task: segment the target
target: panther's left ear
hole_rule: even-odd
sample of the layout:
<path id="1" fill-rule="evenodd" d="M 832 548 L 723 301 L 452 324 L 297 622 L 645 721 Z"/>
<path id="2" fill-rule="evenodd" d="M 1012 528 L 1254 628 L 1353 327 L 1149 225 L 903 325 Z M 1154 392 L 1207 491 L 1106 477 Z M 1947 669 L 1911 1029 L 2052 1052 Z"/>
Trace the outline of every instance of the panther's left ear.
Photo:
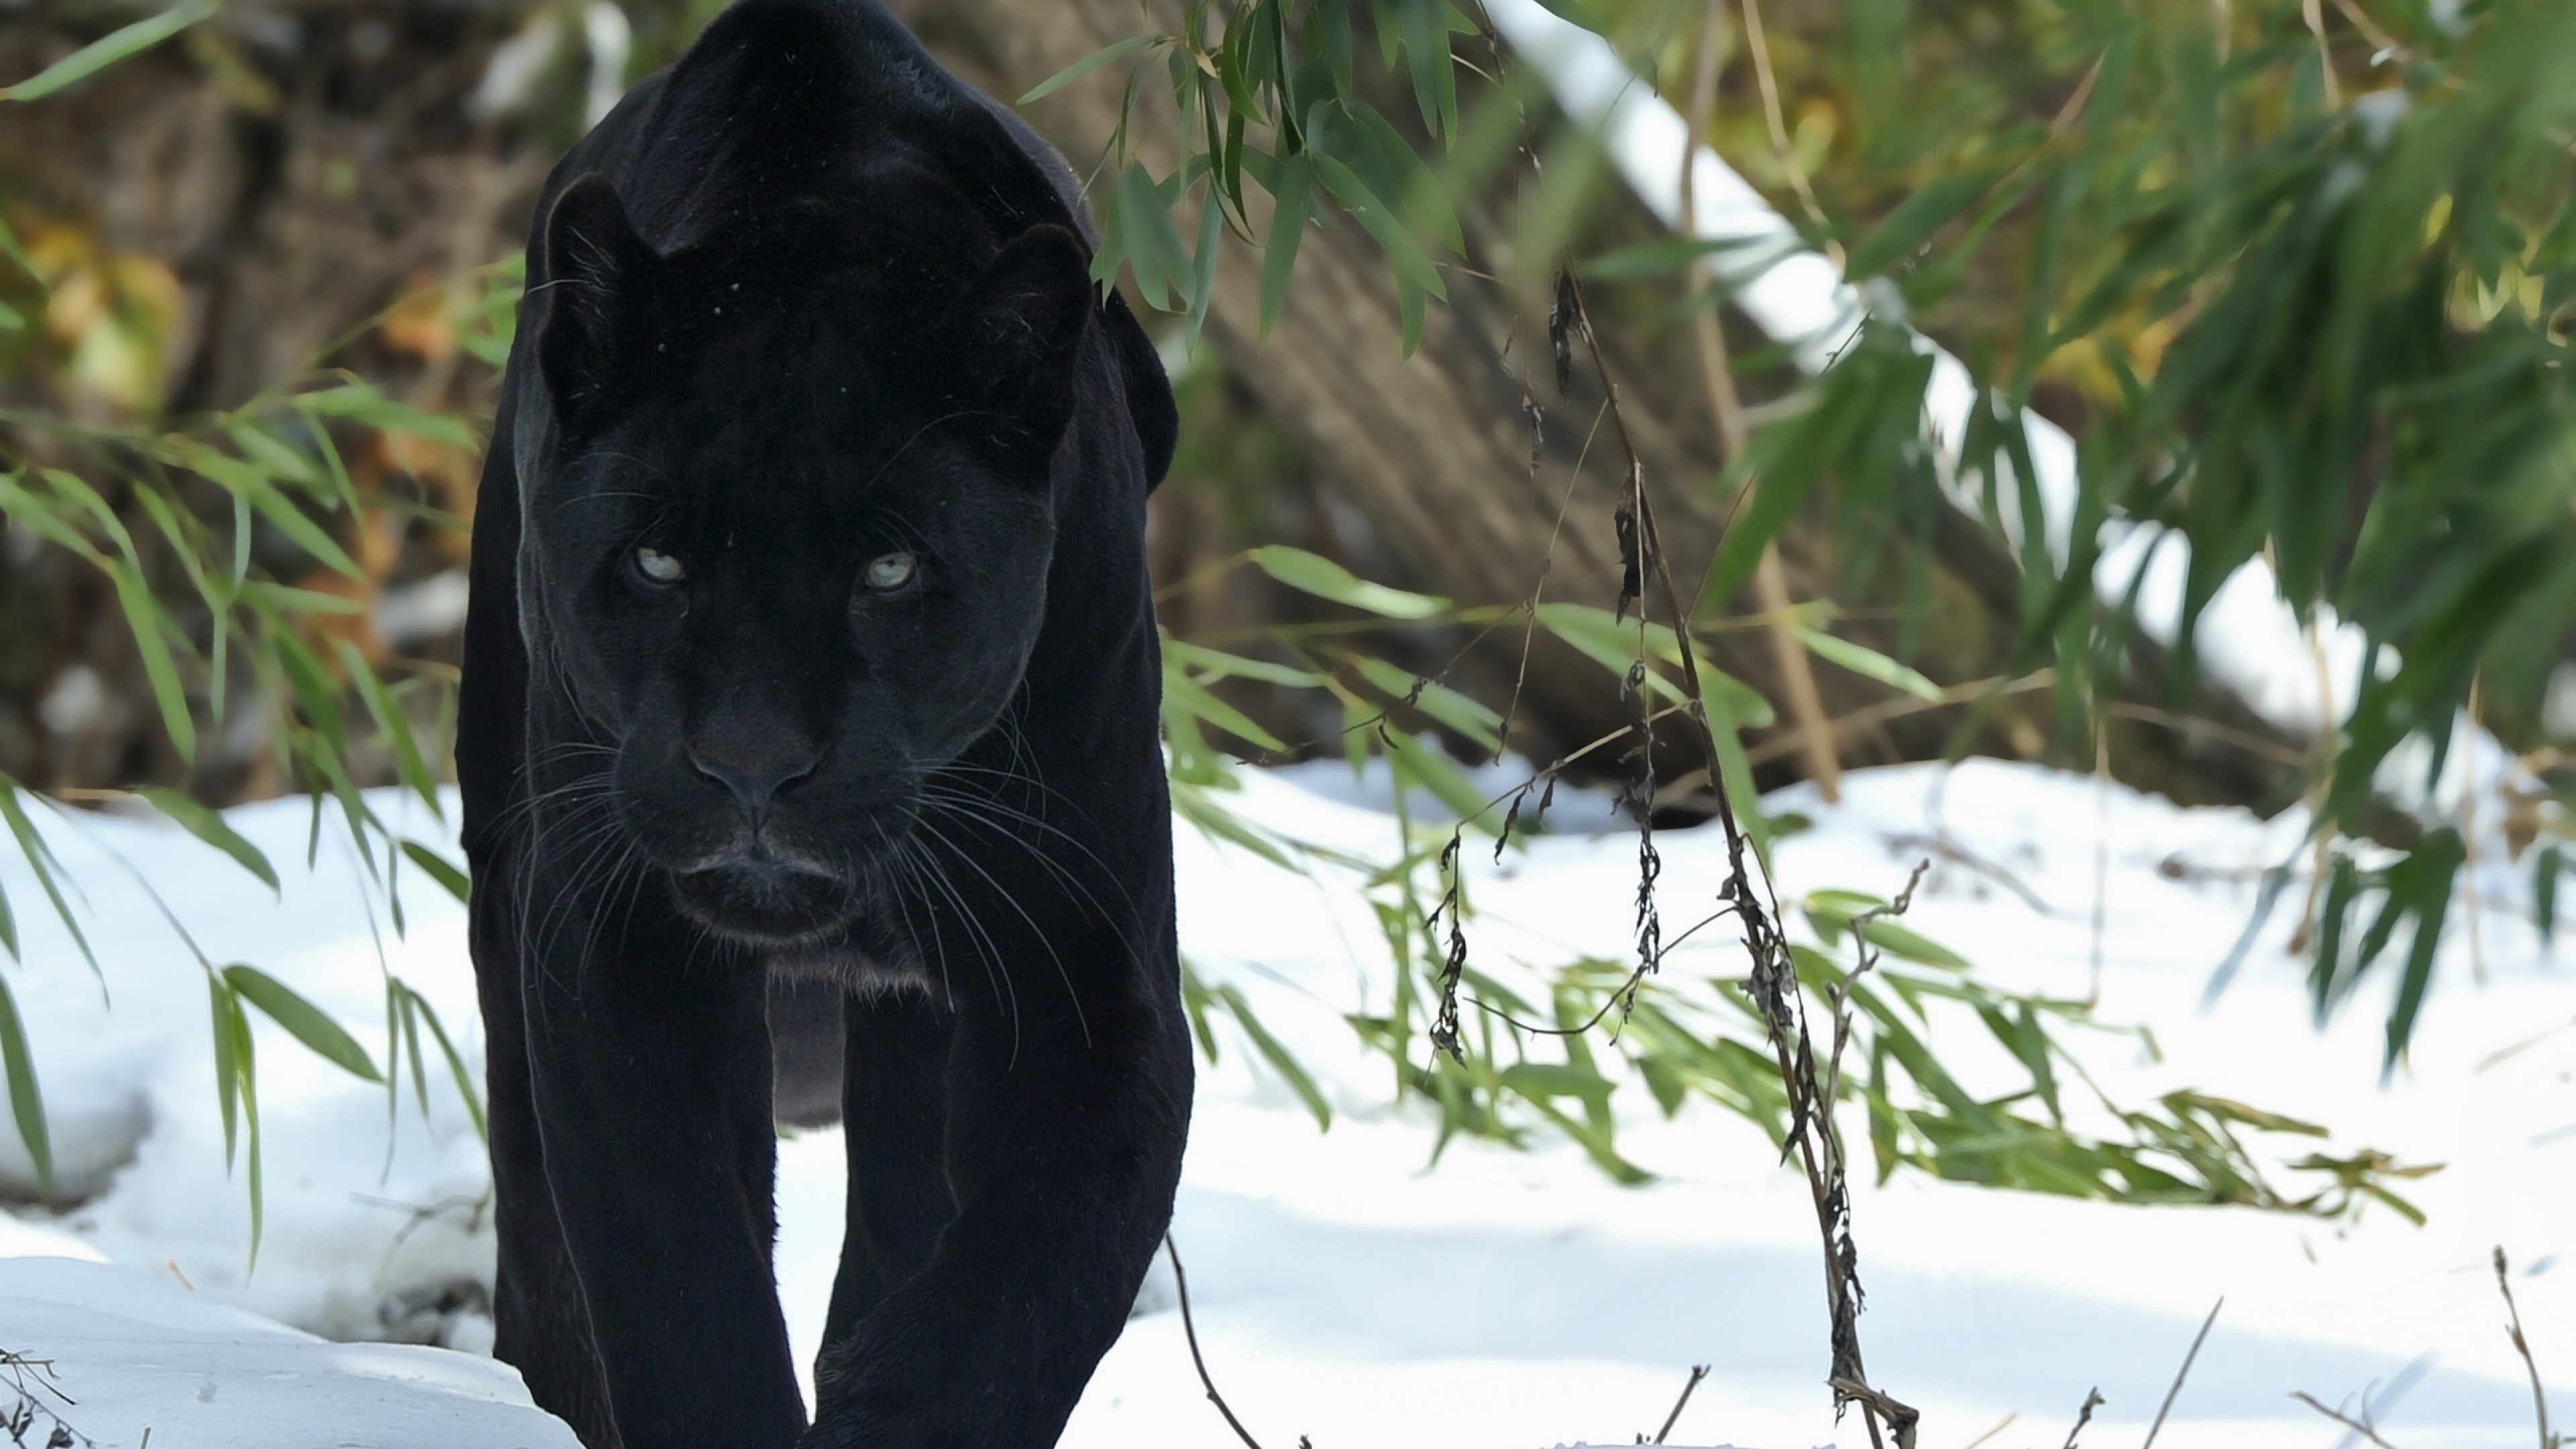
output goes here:
<path id="1" fill-rule="evenodd" d="M 965 424 L 995 458 L 1014 473 L 1041 476 L 1072 414 L 1079 352 L 1093 308 L 1087 258 L 1074 234 L 1059 226 L 1039 224 L 1010 242 L 932 327 L 933 346 L 945 354 L 937 360 L 949 405 L 969 411 Z"/>
<path id="2" fill-rule="evenodd" d="M 1177 445 L 1178 415 L 1169 380 L 1159 352 L 1120 294 L 1112 291 L 1104 308 L 1106 334 L 1120 365 L 1123 394 L 1143 450 L 1148 491 L 1165 479 Z"/>
<path id="3" fill-rule="evenodd" d="M 576 428 L 604 421 L 622 390 L 630 393 L 638 382 L 643 315 L 662 266 L 661 258 L 636 231 L 612 183 L 593 172 L 574 181 L 555 202 L 544 221 L 546 285 L 551 294 L 547 318 L 537 343 L 540 369 L 559 414 Z"/>

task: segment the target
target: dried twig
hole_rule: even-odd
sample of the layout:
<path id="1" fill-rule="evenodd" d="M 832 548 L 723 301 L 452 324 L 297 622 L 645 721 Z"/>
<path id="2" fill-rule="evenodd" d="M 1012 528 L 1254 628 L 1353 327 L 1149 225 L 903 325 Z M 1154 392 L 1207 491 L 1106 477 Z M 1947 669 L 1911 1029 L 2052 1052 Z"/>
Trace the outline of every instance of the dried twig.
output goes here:
<path id="1" fill-rule="evenodd" d="M 2302 16 L 2316 43 L 2325 109 L 2331 111 L 2341 108 L 2340 89 L 2327 39 L 2319 0 L 2302 0 Z"/>
<path id="2" fill-rule="evenodd" d="M 1862 1301 L 1843 1152 L 1820 1081 L 1814 1042 L 1805 1021 L 1803 993 L 1779 921 L 1779 906 L 1763 863 L 1753 855 L 1722 773 L 1718 740 L 1706 711 L 1688 613 L 1664 551 L 1640 457 L 1620 406 L 1619 391 L 1586 311 L 1580 282 L 1570 271 L 1559 274 L 1557 326 L 1568 343 L 1579 334 L 1599 377 L 1628 466 L 1628 484 L 1617 518 L 1623 556 L 1622 605 L 1642 604 L 1646 590 L 1658 587 L 1676 635 L 1689 716 L 1703 753 L 1728 854 L 1728 872 L 1718 894 L 1739 920 L 1752 968 L 1745 988 L 1763 1019 L 1791 1110 L 1785 1144 L 1795 1150 L 1808 1179 L 1820 1233 L 1829 1316 L 1831 1365 L 1828 1377 L 1839 1407 L 1859 1404 L 1872 1445 L 1884 1449 L 1883 1424 L 1900 1449 L 1914 1449 L 1918 1411 L 1872 1387 L 1863 1364 L 1857 1324 Z M 1641 892 L 1641 916 L 1651 905 Z"/>
<path id="3" fill-rule="evenodd" d="M 2150 1449 L 2180 1392 L 2191 1368 L 2224 1303 L 2223 1295 L 2215 1304 L 2196 1335 L 2140 1449 Z"/>
<path id="4" fill-rule="evenodd" d="M 1206 1394 L 1247 1449 L 1261 1449 L 1260 1445 L 1239 1420 L 1214 1384 L 1204 1361 L 1196 1334 L 1186 1276 L 1172 1236 L 1167 1232 L 1164 1236 L 1164 1245 L 1174 1274 L 1178 1301 L 1188 1345 L 1193 1362 Z"/>
<path id="5" fill-rule="evenodd" d="M 66 1407 L 77 1407 L 77 1402 L 58 1386 L 54 1362 L 0 1349 L 0 1376 L 17 1401 L 0 1410 L 0 1433 L 5 1433 L 14 1449 L 95 1449 L 95 1442 L 65 1421 L 58 1410 L 45 1401 L 49 1398 Z M 48 1423 L 51 1429 L 41 1439 L 31 1440 L 28 1436 Z"/>
<path id="6" fill-rule="evenodd" d="M 2508 1335 L 2513 1346 L 2524 1362 L 2531 1381 L 2535 1403 L 2540 1449 L 2558 1449 L 2560 1439 L 2550 1430 L 2548 1409 L 2541 1376 L 2527 1342 L 2508 1280 L 2508 1262 L 2504 1249 L 2499 1245 L 2493 1250 L 2493 1265 L 2497 1281 L 2509 1314 Z"/>
<path id="7" fill-rule="evenodd" d="M 2295 1391 L 2289 1396 L 2328 1418 L 2344 1425 L 2381 1449 L 2395 1448 L 2378 1433 L 2368 1417 L 2366 1407 L 2362 1418 L 2357 1419 L 2330 1407 L 2303 1391 Z"/>
<path id="8" fill-rule="evenodd" d="M 2097 1386 L 2089 1390 L 2086 1399 L 2080 1407 L 2078 1417 L 2065 1441 L 2063 1449 L 2076 1449 L 2079 1434 L 2089 1422 L 2094 1409 L 2106 1402 L 2100 1394 Z"/>
<path id="9" fill-rule="evenodd" d="M 1664 1444 L 1697 1386 L 1710 1373 L 1710 1366 L 1704 1364 L 1692 1366 L 1685 1384 L 1667 1417 L 1650 1442 L 1655 1445 Z"/>

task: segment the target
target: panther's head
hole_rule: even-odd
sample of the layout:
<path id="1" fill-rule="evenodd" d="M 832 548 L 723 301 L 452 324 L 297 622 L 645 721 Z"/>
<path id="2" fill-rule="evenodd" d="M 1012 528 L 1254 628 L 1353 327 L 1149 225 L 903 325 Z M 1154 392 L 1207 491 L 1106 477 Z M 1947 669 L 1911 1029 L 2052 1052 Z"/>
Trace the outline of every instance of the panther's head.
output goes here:
<path id="1" fill-rule="evenodd" d="M 761 223 L 752 242 L 707 241 L 661 255 L 638 233 L 611 184 L 594 175 L 568 187 L 546 220 L 549 302 L 534 353 L 555 421 L 524 504 L 531 645 L 573 699 L 586 727 L 591 777 L 619 828 L 694 919 L 721 937 L 772 944 L 820 941 L 864 912 L 915 822 L 925 778 L 990 730 L 1014 693 L 1038 633 L 1055 530 L 1050 468 L 1074 407 L 1077 359 L 1095 308 L 1083 245 L 1064 227 L 1040 224 L 1001 238 L 971 224 L 943 233 L 935 215 L 888 216 L 901 200 L 807 205 Z"/>

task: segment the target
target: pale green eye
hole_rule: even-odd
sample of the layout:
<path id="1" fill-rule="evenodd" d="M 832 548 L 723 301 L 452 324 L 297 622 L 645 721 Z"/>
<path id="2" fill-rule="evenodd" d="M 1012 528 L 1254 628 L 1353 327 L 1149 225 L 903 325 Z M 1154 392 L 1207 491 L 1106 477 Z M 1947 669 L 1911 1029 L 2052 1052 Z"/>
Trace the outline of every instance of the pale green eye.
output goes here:
<path id="1" fill-rule="evenodd" d="M 899 589 L 911 581 L 917 570 L 917 558 L 913 553 L 899 552 L 880 556 L 867 565 L 864 577 L 869 588 L 883 593 Z"/>
<path id="2" fill-rule="evenodd" d="M 636 566 L 647 579 L 660 584 L 676 583 L 686 577 L 686 571 L 679 558 L 648 547 L 637 547 L 635 554 Z"/>

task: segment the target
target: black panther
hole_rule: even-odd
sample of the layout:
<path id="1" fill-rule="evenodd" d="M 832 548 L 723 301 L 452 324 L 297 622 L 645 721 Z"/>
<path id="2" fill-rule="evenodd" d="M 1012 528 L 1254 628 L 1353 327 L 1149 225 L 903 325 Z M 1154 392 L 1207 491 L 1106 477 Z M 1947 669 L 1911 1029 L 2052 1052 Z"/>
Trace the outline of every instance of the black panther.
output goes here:
<path id="1" fill-rule="evenodd" d="M 536 208 L 524 306 L 478 498 L 458 756 L 473 873 L 472 944 L 486 1025 L 499 1241 L 498 1352 L 592 1449 L 824 1446 L 1021 1449 L 1052 1444 L 1131 1305 L 1173 1204 L 1192 1087 L 1174 944 L 1170 826 L 1158 737 L 1159 659 L 1143 545 L 1146 495 L 1170 462 L 1176 421 L 1165 375 L 1137 321 L 1089 278 L 1093 236 L 1069 170 L 1014 117 L 945 73 L 874 0 L 741 0 L 671 70 L 644 82 L 554 170 Z M 781 1042 L 832 1041 L 851 1170 L 844 1243 L 808 1427 L 774 1286 L 773 1015 Z"/>

